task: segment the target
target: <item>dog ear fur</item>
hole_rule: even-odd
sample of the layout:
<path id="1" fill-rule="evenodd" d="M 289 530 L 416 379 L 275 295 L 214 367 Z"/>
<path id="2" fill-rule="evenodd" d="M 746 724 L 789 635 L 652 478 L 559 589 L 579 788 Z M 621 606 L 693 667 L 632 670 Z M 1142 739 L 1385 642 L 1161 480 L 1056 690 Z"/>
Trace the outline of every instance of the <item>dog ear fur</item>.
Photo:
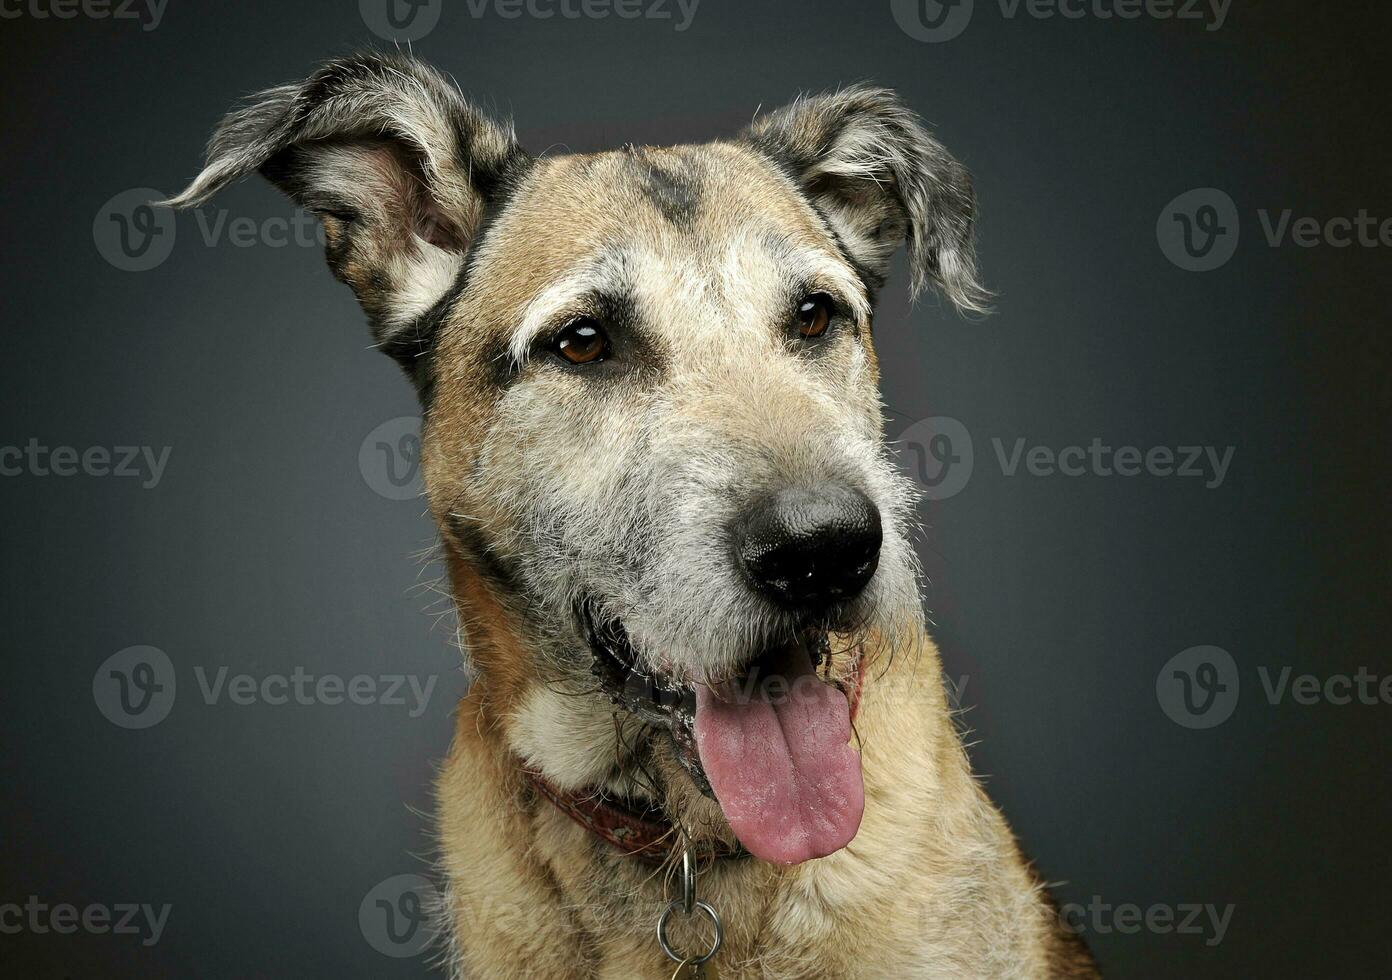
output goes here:
<path id="1" fill-rule="evenodd" d="M 351 287 L 369 317 L 377 344 L 417 376 L 431 339 L 419 333 L 422 317 L 449 293 L 463 265 L 465 252 L 479 230 L 487 203 L 523 177 L 532 160 L 518 145 L 511 125 L 492 121 L 463 98 L 455 86 L 434 69 L 412 58 L 372 53 L 329 61 L 304 81 L 267 90 L 225 117 L 209 143 L 205 168 L 186 190 L 165 203 L 175 207 L 199 206 L 226 185 L 257 170 L 323 222 L 328 262 L 335 276 Z"/>
<path id="2" fill-rule="evenodd" d="M 890 90 L 861 84 L 834 92 L 802 98 L 754 121 L 744 138 L 780 165 L 799 185 L 840 238 L 845 249 L 876 286 L 882 283 L 892 254 L 901 242 L 907 241 L 914 298 L 930 280 L 960 311 L 987 312 L 990 295 L 978 279 L 973 232 L 975 204 L 970 175 L 926 130 L 917 116 Z"/>

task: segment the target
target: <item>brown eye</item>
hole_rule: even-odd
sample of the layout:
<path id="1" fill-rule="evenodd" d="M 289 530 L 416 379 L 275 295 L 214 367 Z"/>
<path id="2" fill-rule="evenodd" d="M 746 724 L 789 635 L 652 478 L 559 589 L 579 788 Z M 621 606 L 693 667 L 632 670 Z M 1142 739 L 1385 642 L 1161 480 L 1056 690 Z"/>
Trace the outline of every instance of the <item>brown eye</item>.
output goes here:
<path id="1" fill-rule="evenodd" d="M 597 322 L 588 318 L 580 318 L 566 325 L 560 332 L 554 344 L 554 348 L 564 359 L 573 364 L 585 364 L 602 360 L 609 352 L 609 340 Z"/>
<path id="2" fill-rule="evenodd" d="M 802 337 L 810 339 L 820 337 L 826 332 L 831 320 L 832 306 L 830 298 L 824 294 L 813 294 L 804 299 L 798 306 L 797 317 L 798 330 Z"/>

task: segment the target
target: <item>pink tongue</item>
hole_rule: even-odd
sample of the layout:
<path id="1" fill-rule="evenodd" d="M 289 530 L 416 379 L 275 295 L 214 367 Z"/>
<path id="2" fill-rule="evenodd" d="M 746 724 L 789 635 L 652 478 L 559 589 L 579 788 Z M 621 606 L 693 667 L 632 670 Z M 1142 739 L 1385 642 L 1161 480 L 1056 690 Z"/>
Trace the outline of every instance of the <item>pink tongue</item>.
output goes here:
<path id="1" fill-rule="evenodd" d="M 721 688 L 720 693 L 698 684 L 694 729 L 700 761 L 726 818 L 742 845 L 758 859 L 791 865 L 830 854 L 849 844 L 860 826 L 864 803 L 860 756 L 848 743 L 851 728 L 848 700 L 839 689 L 818 679 L 807 653 L 799 649 L 764 671 L 757 685 L 744 683 Z"/>

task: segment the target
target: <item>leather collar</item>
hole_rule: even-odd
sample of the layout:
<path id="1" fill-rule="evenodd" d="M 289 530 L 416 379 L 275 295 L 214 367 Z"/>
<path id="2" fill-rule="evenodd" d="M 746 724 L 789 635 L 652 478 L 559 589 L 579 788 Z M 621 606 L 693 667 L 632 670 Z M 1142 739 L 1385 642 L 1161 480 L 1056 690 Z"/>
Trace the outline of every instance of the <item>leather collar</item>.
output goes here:
<path id="1" fill-rule="evenodd" d="M 523 772 L 534 788 L 564 814 L 594 835 L 626 855 L 653 866 L 663 865 L 678 851 L 679 833 L 671 823 L 655 811 L 639 812 L 595 788 L 571 792 L 557 787 L 539 773 L 524 768 Z M 717 840 L 697 843 L 695 857 L 703 862 L 719 858 L 747 857 L 749 853 L 737 845 L 733 847 Z M 854 723 L 861 700 L 866 664 L 862 655 L 847 690 L 850 709 L 850 720 Z"/>
<path id="2" fill-rule="evenodd" d="M 524 770 L 532 785 L 560 811 L 594 835 L 625 854 L 649 865 L 660 866 L 667 862 L 678 847 L 679 836 L 675 827 L 664 818 L 652 812 L 640 813 L 596 789 L 574 792 L 568 792 L 555 786 L 538 773 Z M 743 848 L 716 841 L 707 841 L 697 844 L 695 856 L 699 861 L 747 856 Z"/>

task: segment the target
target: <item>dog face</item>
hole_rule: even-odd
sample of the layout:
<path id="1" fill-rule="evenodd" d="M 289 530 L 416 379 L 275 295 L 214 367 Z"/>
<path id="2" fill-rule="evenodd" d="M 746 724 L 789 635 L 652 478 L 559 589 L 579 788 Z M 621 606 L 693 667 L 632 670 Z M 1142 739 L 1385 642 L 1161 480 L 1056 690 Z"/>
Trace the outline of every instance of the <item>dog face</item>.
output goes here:
<path id="1" fill-rule="evenodd" d="M 966 174 L 887 91 L 860 87 L 792 104 L 730 142 L 533 159 L 433 71 L 412 60 L 366 56 L 332 63 L 303 84 L 272 90 L 227 120 L 214 138 L 206 171 L 174 204 L 197 204 L 230 180 L 258 169 L 323 219 L 331 268 L 359 295 L 380 346 L 404 364 L 424 402 L 423 475 L 452 569 L 464 632 L 485 619 L 516 642 L 470 637 L 485 678 L 506 686 L 513 747 L 563 786 L 631 779 L 614 757 L 613 701 L 646 761 L 680 762 L 703 792 L 711 789 L 694 747 L 695 693 L 744 676 L 769 653 L 797 649 L 831 670 L 831 638 L 919 625 L 916 577 L 907 531 L 911 497 L 883 448 L 871 309 L 892 252 L 907 240 L 915 291 L 930 281 L 962 309 L 982 308 L 970 238 L 972 199 Z M 665 729 L 673 738 L 648 745 L 643 733 Z"/>
<path id="2" fill-rule="evenodd" d="M 464 543 L 472 536 L 508 562 L 515 583 L 553 624 L 575 621 L 579 608 L 599 622 L 621 623 L 638 665 L 681 682 L 731 673 L 814 616 L 834 612 L 848 619 L 876 602 L 881 582 L 847 598 L 848 608 L 778 603 L 751 585 L 737 539 L 750 511 L 787 488 L 846 487 L 866 496 L 897 544 L 903 497 L 882 455 L 867 286 L 784 177 L 746 148 L 720 144 L 660 151 L 636 150 L 539 162 L 479 248 L 471 282 L 438 338 L 436 389 L 425 440 L 427 481 L 435 511 Z M 483 407 L 480 425 L 464 426 Z"/>

